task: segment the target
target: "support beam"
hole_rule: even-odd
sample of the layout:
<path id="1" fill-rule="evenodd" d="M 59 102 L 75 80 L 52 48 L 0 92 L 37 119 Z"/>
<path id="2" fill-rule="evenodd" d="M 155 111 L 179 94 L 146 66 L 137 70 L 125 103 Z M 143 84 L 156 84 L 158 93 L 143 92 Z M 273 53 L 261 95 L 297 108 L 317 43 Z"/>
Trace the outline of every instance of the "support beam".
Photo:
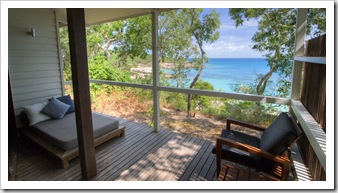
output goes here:
<path id="1" fill-rule="evenodd" d="M 298 56 L 304 56 L 304 43 L 306 35 L 307 15 L 308 8 L 298 8 L 297 11 L 296 34 L 295 32 L 295 57 Z M 299 100 L 301 96 L 301 84 L 302 76 L 303 62 L 298 61 L 294 61 L 293 69 L 293 73 L 291 89 L 291 99 L 295 100 Z"/>
<path id="2" fill-rule="evenodd" d="M 14 109 L 12 94 L 10 80 L 10 75 L 8 71 L 8 168 L 9 166 L 8 171 L 9 172 L 8 176 L 8 180 L 11 181 L 15 181 L 16 174 L 17 168 L 17 137 L 16 135 L 17 129 L 15 116 Z"/>
<path id="3" fill-rule="evenodd" d="M 159 77 L 158 50 L 158 18 L 159 12 L 156 8 L 152 13 L 152 63 L 153 83 L 153 90 L 152 88 L 153 96 L 153 105 L 154 113 L 153 117 L 154 125 L 154 132 L 158 132 L 160 125 L 160 113 L 159 92 L 158 88 L 159 84 Z"/>
<path id="4" fill-rule="evenodd" d="M 70 50 L 73 85 L 76 119 L 78 143 L 80 158 L 82 177 L 87 180 L 93 178 L 97 173 L 93 131 L 90 96 L 88 65 L 87 54 L 86 39 L 85 20 L 84 9 L 72 9 L 67 8 L 67 15 L 69 36 Z"/>

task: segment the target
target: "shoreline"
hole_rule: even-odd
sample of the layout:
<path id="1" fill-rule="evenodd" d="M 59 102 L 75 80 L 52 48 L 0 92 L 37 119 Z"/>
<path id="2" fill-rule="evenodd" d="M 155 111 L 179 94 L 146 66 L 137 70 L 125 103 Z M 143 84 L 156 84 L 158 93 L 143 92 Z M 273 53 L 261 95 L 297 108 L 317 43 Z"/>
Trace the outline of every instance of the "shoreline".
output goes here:
<path id="1" fill-rule="evenodd" d="M 131 72 L 136 74 L 132 75 L 132 79 L 135 79 L 136 77 L 136 76 L 144 78 L 145 77 L 152 74 L 152 68 L 151 63 L 139 63 L 137 66 L 130 69 L 130 73 Z M 165 62 L 164 63 L 160 63 L 160 68 L 165 69 L 173 69 L 176 67 L 173 63 Z M 187 62 L 184 67 L 187 68 L 193 68 L 194 66 L 194 64 L 189 62 Z M 168 78 L 170 78 L 173 76 L 170 74 L 165 73 Z"/>

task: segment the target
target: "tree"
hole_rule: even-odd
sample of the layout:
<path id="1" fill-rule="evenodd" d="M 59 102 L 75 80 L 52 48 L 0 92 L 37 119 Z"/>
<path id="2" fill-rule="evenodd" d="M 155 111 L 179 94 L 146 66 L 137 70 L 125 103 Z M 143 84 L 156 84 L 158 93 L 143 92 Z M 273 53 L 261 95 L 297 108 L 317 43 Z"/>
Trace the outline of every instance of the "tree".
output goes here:
<path id="1" fill-rule="evenodd" d="M 151 47 L 151 18 L 148 14 L 148 16 L 142 16 L 133 18 L 95 25 L 88 27 L 86 32 L 87 34 L 87 39 L 88 57 L 94 57 L 104 55 L 108 61 L 110 61 L 111 65 L 116 65 L 121 67 L 121 64 L 125 64 L 128 57 L 132 59 L 139 56 L 143 58 L 147 56 L 147 52 Z M 112 54 L 114 54 L 118 57 L 112 58 Z"/>
<path id="2" fill-rule="evenodd" d="M 190 30 L 190 25 L 184 21 L 188 20 L 188 16 L 183 10 L 179 9 L 179 10 L 164 12 L 160 15 L 159 20 L 159 39 L 158 43 L 159 47 L 159 63 L 169 61 L 174 65 L 172 77 L 176 82 L 176 87 L 184 87 L 185 83 L 188 82 L 187 78 L 187 74 L 190 70 L 184 66 L 191 55 L 197 54 L 197 50 L 192 40 Z"/>
<path id="3" fill-rule="evenodd" d="M 263 95 L 268 82 L 273 73 L 278 72 L 283 78 L 281 81 L 281 85 L 278 89 L 281 95 L 286 96 L 286 89 L 290 84 L 290 77 L 292 73 L 292 60 L 294 56 L 294 44 L 297 9 L 274 8 L 264 9 L 251 8 L 247 9 L 239 8 L 232 8 L 229 12 L 231 19 L 235 21 L 235 27 L 242 25 L 244 20 L 254 19 L 258 19 L 258 30 L 251 39 L 254 43 L 252 48 L 261 52 L 268 52 L 264 56 L 266 57 L 268 64 L 267 64 L 270 68 L 266 74 L 262 75 L 255 89 L 257 95 Z M 309 18 L 308 23 L 310 27 L 307 30 L 307 34 L 313 34 L 317 36 L 325 32 L 325 9 L 309 9 L 308 18 Z"/>
<path id="4" fill-rule="evenodd" d="M 219 31 L 217 31 L 220 26 L 219 14 L 214 10 L 209 14 L 204 15 L 200 19 L 200 15 L 204 9 L 184 9 L 185 13 L 189 15 L 189 20 L 187 21 L 190 26 L 190 30 L 189 31 L 195 39 L 197 46 L 199 50 L 199 54 L 194 58 L 195 67 L 198 68 L 198 72 L 191 83 L 189 88 L 193 88 L 198 80 L 203 71 L 205 63 L 207 63 L 207 57 L 205 52 L 203 48 L 203 43 L 212 43 L 216 41 L 219 37 Z M 191 103 L 192 95 L 188 93 L 187 106 L 187 111 L 188 117 L 191 116 Z"/>
<path id="5" fill-rule="evenodd" d="M 118 59 L 117 63 L 119 67 L 122 64 L 126 64 L 127 59 L 128 57 L 132 59 L 136 57 L 140 57 L 144 59 L 148 54 L 149 50 L 151 50 L 152 43 L 151 40 L 152 37 L 151 32 L 151 15 L 145 15 L 147 16 L 142 16 L 129 19 L 125 21 L 124 33 L 122 37 L 121 44 L 114 47 L 114 51 L 116 52 Z"/>
<path id="6" fill-rule="evenodd" d="M 196 110 L 200 110 L 199 111 L 210 106 L 211 106 L 211 97 L 208 96 L 192 95 L 192 98 L 191 98 L 194 108 L 192 109 Z M 213 85 L 206 81 L 200 80 L 198 80 L 195 85 L 195 88 L 200 89 L 206 90 L 210 90 L 213 91 L 214 89 Z M 193 117 L 195 117 L 195 111 L 193 114 Z"/>
<path id="7" fill-rule="evenodd" d="M 125 26 L 125 22 L 123 21 L 115 21 L 117 22 L 113 22 L 96 25 L 93 25 L 87 28 L 86 32 L 87 36 L 87 42 L 88 52 L 90 56 L 95 56 L 101 54 L 100 52 L 103 52 L 106 58 L 106 60 L 110 60 L 111 58 L 112 50 L 110 49 L 112 45 L 116 45 L 121 44 L 122 34 L 123 36 L 123 30 Z"/>

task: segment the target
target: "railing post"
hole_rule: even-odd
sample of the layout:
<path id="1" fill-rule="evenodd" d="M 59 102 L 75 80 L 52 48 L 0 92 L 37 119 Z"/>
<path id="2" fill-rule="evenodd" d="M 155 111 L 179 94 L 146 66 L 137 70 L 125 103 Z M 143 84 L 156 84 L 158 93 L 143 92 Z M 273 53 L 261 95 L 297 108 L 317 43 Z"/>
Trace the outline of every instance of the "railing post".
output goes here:
<path id="1" fill-rule="evenodd" d="M 153 117 L 154 126 L 153 124 L 154 130 L 156 132 L 158 132 L 160 124 L 160 121 L 159 92 L 158 88 L 159 84 L 159 77 L 158 50 L 158 17 L 159 13 L 158 9 L 154 9 L 152 13 L 152 66 L 153 82 L 153 86 L 152 90 L 153 94 L 153 108 L 154 112 Z"/>
<path id="2" fill-rule="evenodd" d="M 307 17 L 307 13 L 308 9 L 306 8 L 298 8 L 297 11 L 297 19 L 295 37 L 295 56 L 304 56 L 304 44 L 306 33 Z M 303 66 L 303 62 L 297 61 L 294 60 L 293 71 L 292 81 L 291 90 L 291 99 L 296 100 L 300 100 L 302 73 Z"/>

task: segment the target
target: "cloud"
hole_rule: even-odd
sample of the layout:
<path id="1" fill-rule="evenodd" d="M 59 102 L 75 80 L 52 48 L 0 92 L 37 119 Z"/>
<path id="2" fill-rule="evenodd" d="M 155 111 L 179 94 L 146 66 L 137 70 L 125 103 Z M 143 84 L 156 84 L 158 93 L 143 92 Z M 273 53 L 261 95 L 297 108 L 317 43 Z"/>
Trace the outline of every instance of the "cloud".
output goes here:
<path id="1" fill-rule="evenodd" d="M 252 49 L 253 43 L 251 39 L 257 30 L 258 24 L 258 19 L 252 19 L 248 20 L 244 19 L 243 25 L 236 27 L 235 25 L 235 21 L 230 19 L 227 10 L 218 10 L 221 14 L 221 25 L 219 29 L 220 34 L 220 38 L 215 42 L 211 44 L 204 44 L 203 47 L 209 57 L 213 58 L 213 57 L 217 58 L 232 57 L 262 57 L 263 54 L 257 51 Z"/>
<path id="2" fill-rule="evenodd" d="M 221 29 L 228 30 L 232 30 L 236 29 L 236 26 L 228 23 L 224 23 L 226 24 L 221 24 L 220 29 L 223 30 Z"/>
<path id="3" fill-rule="evenodd" d="M 204 49 L 206 50 L 204 51 L 212 51 L 210 52 L 216 51 L 220 51 L 224 50 L 232 52 L 242 51 L 244 50 L 251 49 L 249 45 L 247 44 L 240 44 L 233 41 L 225 42 L 227 41 L 218 41 L 212 44 L 205 45 Z"/>
<path id="4" fill-rule="evenodd" d="M 257 27 L 258 25 L 258 20 L 254 19 L 249 19 L 251 20 L 244 20 L 243 25 L 243 26 L 248 27 Z"/>
<path id="5" fill-rule="evenodd" d="M 258 20 L 254 19 L 246 20 L 246 18 L 243 22 L 243 24 L 237 27 L 235 25 L 235 21 L 232 22 L 222 23 L 220 27 L 221 31 L 223 29 L 228 30 L 232 30 L 238 28 L 244 29 L 247 28 L 257 28 L 258 24 Z"/>
<path id="6" fill-rule="evenodd" d="M 229 36 L 226 37 L 222 37 L 217 41 L 211 44 L 205 44 L 204 47 L 203 47 L 207 54 L 209 58 L 225 58 L 229 57 L 248 58 L 260 58 L 264 54 L 252 49 L 253 42 L 252 44 L 251 40 L 251 37 Z"/>

